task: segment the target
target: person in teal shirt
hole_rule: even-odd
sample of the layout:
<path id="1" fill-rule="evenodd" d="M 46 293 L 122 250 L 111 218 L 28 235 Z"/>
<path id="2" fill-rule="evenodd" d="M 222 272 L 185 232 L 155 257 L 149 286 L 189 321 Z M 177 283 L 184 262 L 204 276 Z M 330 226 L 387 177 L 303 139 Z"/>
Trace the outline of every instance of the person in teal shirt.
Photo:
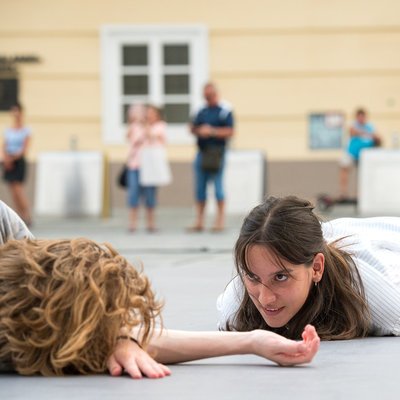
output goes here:
<path id="1" fill-rule="evenodd" d="M 344 199 L 348 197 L 348 186 L 350 167 L 353 165 L 357 166 L 361 151 L 365 148 L 373 147 L 380 144 L 380 139 L 375 128 L 371 123 L 367 121 L 367 112 L 363 109 L 358 109 L 356 112 L 356 117 L 350 129 L 349 128 L 350 139 L 344 155 L 340 161 L 340 194 L 339 198 Z"/>

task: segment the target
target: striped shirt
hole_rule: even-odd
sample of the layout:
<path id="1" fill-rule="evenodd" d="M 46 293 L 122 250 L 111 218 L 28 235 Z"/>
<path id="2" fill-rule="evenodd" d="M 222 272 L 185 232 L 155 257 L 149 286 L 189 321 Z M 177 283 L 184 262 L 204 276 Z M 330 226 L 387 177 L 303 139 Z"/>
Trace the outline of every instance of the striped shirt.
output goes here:
<path id="1" fill-rule="evenodd" d="M 350 253 L 359 271 L 364 287 L 371 316 L 369 327 L 369 334 L 378 336 L 391 335 L 400 336 L 400 217 L 375 217 L 373 218 L 344 218 L 322 223 L 323 236 L 328 243 L 343 238 L 339 243 L 345 245 L 345 250 Z M 217 306 L 219 317 L 218 327 L 223 330 L 227 321 L 232 321 L 239 307 L 244 289 L 240 279 L 237 275 L 228 285 L 223 293 L 218 297 Z"/>
<path id="2" fill-rule="evenodd" d="M 18 240 L 26 238 L 33 238 L 33 236 L 19 216 L 9 207 L 2 201 L 0 199 L 0 245 L 10 240 Z"/>

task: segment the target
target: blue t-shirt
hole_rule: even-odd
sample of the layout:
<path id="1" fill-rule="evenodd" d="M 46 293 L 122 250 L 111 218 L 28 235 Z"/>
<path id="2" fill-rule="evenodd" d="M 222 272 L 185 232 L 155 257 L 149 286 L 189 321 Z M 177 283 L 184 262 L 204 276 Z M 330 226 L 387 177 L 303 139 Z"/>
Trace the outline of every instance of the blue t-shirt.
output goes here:
<path id="1" fill-rule="evenodd" d="M 224 127 L 233 127 L 234 124 L 232 110 L 230 106 L 226 103 L 221 102 L 216 106 L 211 107 L 207 106 L 201 108 L 194 118 L 192 122 L 195 127 L 200 125 L 207 124 L 217 128 Z M 198 136 L 197 141 L 198 147 L 202 149 L 208 146 L 216 146 L 225 147 L 226 139 L 217 138 L 213 137 L 209 138 L 199 138 Z"/>
<path id="2" fill-rule="evenodd" d="M 362 130 L 370 133 L 370 136 L 361 137 L 355 136 L 356 137 L 351 137 L 349 143 L 348 147 L 348 151 L 357 161 L 359 158 L 359 156 L 362 149 L 375 146 L 374 145 L 375 128 L 371 123 L 361 124 L 356 120 L 353 124 L 353 128 L 358 130 Z"/>
<path id="3" fill-rule="evenodd" d="M 16 129 L 9 127 L 4 130 L 4 137 L 6 148 L 6 152 L 11 155 L 15 154 L 21 151 L 23 147 L 25 139 L 31 135 L 31 130 L 28 126 L 23 126 L 22 128 Z"/>

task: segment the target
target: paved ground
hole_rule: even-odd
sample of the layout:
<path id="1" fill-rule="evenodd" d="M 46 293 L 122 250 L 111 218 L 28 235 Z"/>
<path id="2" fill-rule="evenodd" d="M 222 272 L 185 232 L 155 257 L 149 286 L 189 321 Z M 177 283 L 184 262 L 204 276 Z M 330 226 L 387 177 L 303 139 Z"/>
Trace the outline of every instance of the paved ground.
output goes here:
<path id="1" fill-rule="evenodd" d="M 311 365 L 292 368 L 280 368 L 270 362 L 254 356 L 242 356 L 224 357 L 172 366 L 172 376 L 158 381 L 148 380 L 135 381 L 126 376 L 117 378 L 105 376 L 53 378 L 27 377 L 6 374 L 0 375 L 0 399 L 113 399 L 120 398 L 155 399 L 242 399 L 246 398 L 313 399 L 397 399 L 400 355 L 400 338 L 368 338 L 362 340 L 322 343 L 319 353 Z M 149 234 L 143 230 L 131 234 L 126 231 L 127 213 L 120 209 L 108 220 L 86 219 L 37 219 L 33 231 L 37 237 L 50 238 L 85 236 L 97 241 L 110 243 L 133 263 L 143 262 L 145 270 L 152 280 L 154 289 L 165 299 L 164 322 L 168 328 L 195 330 L 216 330 L 215 300 L 233 274 L 232 250 L 243 216 L 229 217 L 227 231 L 221 234 L 207 232 L 196 234 L 186 234 L 183 229 L 192 222 L 192 210 L 160 210 L 159 221 L 160 231 L 156 234 Z M 353 206 L 334 209 L 327 217 L 350 216 L 356 214 Z"/>

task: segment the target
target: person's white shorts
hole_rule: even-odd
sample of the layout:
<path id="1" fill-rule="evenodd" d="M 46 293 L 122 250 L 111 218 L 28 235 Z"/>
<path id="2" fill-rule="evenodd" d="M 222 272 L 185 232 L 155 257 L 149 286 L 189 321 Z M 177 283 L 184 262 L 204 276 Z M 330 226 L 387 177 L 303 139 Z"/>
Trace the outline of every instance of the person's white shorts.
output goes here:
<path id="1" fill-rule="evenodd" d="M 342 167 L 349 167 L 357 165 L 356 159 L 349 153 L 348 152 L 344 152 L 342 157 L 339 161 L 339 165 Z"/>

